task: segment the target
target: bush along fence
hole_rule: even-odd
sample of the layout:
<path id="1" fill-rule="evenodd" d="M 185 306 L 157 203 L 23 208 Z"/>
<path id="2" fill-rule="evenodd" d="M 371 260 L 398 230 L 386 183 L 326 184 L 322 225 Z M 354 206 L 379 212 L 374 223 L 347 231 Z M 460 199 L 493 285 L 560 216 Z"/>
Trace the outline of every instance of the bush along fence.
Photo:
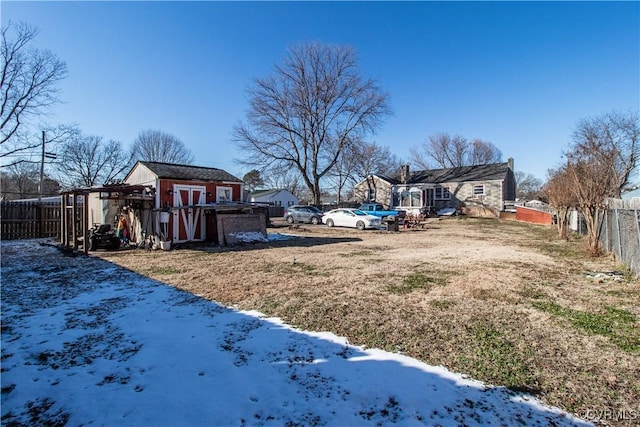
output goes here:
<path id="1" fill-rule="evenodd" d="M 600 242 L 604 249 L 613 254 L 619 261 L 623 263 L 632 271 L 636 274 L 640 276 L 640 210 L 636 209 L 622 209 L 614 208 L 605 211 L 600 238 Z"/>
<path id="2" fill-rule="evenodd" d="M 45 203 L 34 201 L 25 202 L 3 201 L 0 204 L 0 239 L 5 240 L 43 238 L 54 238 L 59 239 L 61 231 L 61 208 L 60 203 Z"/>

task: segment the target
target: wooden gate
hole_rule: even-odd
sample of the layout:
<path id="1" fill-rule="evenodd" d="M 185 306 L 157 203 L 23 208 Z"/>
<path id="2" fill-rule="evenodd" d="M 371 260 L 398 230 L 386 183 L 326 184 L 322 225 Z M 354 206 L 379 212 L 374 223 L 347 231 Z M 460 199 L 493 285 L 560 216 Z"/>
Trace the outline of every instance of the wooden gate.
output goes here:
<path id="1" fill-rule="evenodd" d="M 199 205 L 205 205 L 206 188 L 203 186 L 191 186 L 175 184 L 173 189 L 174 197 L 173 226 L 173 243 L 179 243 L 193 241 L 201 241 L 205 239 L 206 231 L 205 217 L 203 209 Z"/>

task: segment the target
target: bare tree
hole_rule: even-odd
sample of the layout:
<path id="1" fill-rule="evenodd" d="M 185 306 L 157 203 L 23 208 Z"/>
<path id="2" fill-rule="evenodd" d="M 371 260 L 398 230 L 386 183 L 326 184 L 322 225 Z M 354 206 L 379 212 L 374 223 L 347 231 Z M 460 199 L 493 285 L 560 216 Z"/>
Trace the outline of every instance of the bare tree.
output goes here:
<path id="1" fill-rule="evenodd" d="M 320 182 L 335 166 L 342 151 L 373 133 L 379 128 L 384 117 L 390 114 L 387 95 L 382 92 L 374 80 L 360 78 L 355 51 L 350 47 L 308 43 L 290 48 L 281 66 L 276 66 L 274 76 L 256 79 L 249 90 L 249 110 L 247 116 L 247 124 L 240 124 L 234 128 L 234 139 L 248 156 L 242 162 L 255 166 L 295 168 L 311 193 L 316 204 L 320 203 Z"/>
<path id="2" fill-rule="evenodd" d="M 4 189 L 4 194 L 6 194 L 6 199 L 19 199 L 36 197 L 38 194 L 39 170 L 37 165 L 28 163 L 17 163 L 8 168 L 8 173 L 3 178 L 3 187 L 6 185 Z"/>
<path id="3" fill-rule="evenodd" d="M 58 169 L 60 181 L 67 187 L 72 187 L 76 186 L 89 187 L 108 183 L 118 178 L 131 167 L 132 155 L 124 150 L 120 142 L 112 140 L 104 142 L 101 136 L 87 136 L 80 135 L 66 142 L 59 157 Z"/>
<path id="4" fill-rule="evenodd" d="M 441 168 L 447 168 L 464 166 L 465 164 L 469 148 L 469 143 L 465 138 L 459 135 L 452 136 L 447 133 L 437 133 L 432 135 L 418 148 L 414 147 L 410 149 L 411 160 L 417 168 L 424 169 Z"/>
<path id="5" fill-rule="evenodd" d="M 629 178 L 636 170 L 640 154 L 638 142 L 638 114 L 621 115 L 617 113 L 610 113 L 595 118 L 580 120 L 573 135 L 573 145 L 567 155 L 567 171 L 571 179 L 571 186 L 577 201 L 577 207 L 584 216 L 590 252 L 593 257 L 599 253 L 599 240 L 604 211 L 609 197 L 620 197 L 621 192 L 629 184 Z"/>
<path id="6" fill-rule="evenodd" d="M 267 187 L 277 189 L 286 189 L 300 199 L 301 191 L 303 187 L 297 170 L 285 167 L 277 168 L 276 167 L 263 171 L 264 180 Z"/>
<path id="7" fill-rule="evenodd" d="M 418 148 L 414 147 L 410 148 L 410 160 L 418 169 L 448 168 L 495 163 L 502 162 L 502 153 L 493 143 L 475 139 L 471 142 L 461 135 L 456 135 L 452 136 L 447 133 L 437 133 L 432 135 Z"/>
<path id="8" fill-rule="evenodd" d="M 470 165 L 482 165 L 502 162 L 502 152 L 492 143 L 478 139 L 474 139 L 469 146 L 467 164 Z"/>
<path id="9" fill-rule="evenodd" d="M 517 199 L 522 200 L 529 200 L 536 199 L 541 191 L 542 187 L 542 181 L 538 178 L 531 174 L 520 171 L 516 171 L 514 175 L 516 183 L 516 195 Z"/>
<path id="10" fill-rule="evenodd" d="M 556 211 L 556 223 L 559 237 L 568 241 L 568 226 L 570 209 L 576 206 L 577 202 L 575 195 L 572 188 L 572 179 L 566 167 L 548 171 L 548 179 L 542 190 L 548 200 L 550 205 Z"/>
<path id="11" fill-rule="evenodd" d="M 640 123 L 638 113 L 626 113 L 613 112 L 596 117 L 580 121 L 574 133 L 574 152 L 583 156 L 587 154 L 595 156 L 612 157 L 609 172 L 613 180 L 610 197 L 619 198 L 629 184 L 630 178 L 637 169 L 640 156 Z"/>
<path id="12" fill-rule="evenodd" d="M 344 148 L 340 154 L 333 169 L 328 174 L 328 178 L 334 185 L 338 205 L 342 200 L 342 194 L 348 182 L 353 180 L 354 172 L 356 168 L 356 164 L 358 155 L 357 145 L 355 144 Z"/>
<path id="13" fill-rule="evenodd" d="M 355 159 L 355 166 L 353 180 L 355 184 L 370 175 L 379 174 L 390 174 L 398 170 L 404 162 L 401 159 L 390 151 L 389 147 L 379 145 L 374 142 L 370 143 L 365 142 L 357 146 L 353 154 Z"/>
<path id="14" fill-rule="evenodd" d="M 143 160 L 157 162 L 184 164 L 193 164 L 193 156 L 191 152 L 180 139 L 172 135 L 159 130 L 146 130 L 140 132 L 134 141 L 132 149 L 135 160 Z"/>
<path id="15" fill-rule="evenodd" d="M 2 69 L 0 77 L 0 92 L 1 96 L 0 107 L 0 158 L 15 154 L 41 145 L 37 139 L 30 142 L 25 138 L 19 138 L 21 129 L 28 123 L 29 119 L 46 113 L 47 108 L 59 101 L 57 97 L 58 93 L 57 83 L 67 76 L 67 68 L 65 63 L 59 59 L 49 50 L 31 48 L 30 43 L 34 40 L 38 33 L 36 29 L 26 24 L 21 23 L 14 26 L 10 24 L 2 28 L 0 50 L 2 58 Z M 15 27 L 15 38 L 11 39 L 8 32 Z M 14 144 L 7 144 L 10 140 Z"/>

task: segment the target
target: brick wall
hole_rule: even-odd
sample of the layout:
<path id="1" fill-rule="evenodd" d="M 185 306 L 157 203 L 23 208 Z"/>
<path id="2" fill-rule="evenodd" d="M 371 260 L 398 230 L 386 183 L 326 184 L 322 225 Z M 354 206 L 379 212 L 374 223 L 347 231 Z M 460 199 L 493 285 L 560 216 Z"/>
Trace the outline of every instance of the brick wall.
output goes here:
<path id="1" fill-rule="evenodd" d="M 523 207 L 518 206 L 516 209 L 516 220 L 536 224 L 553 225 L 553 215 L 550 213 L 534 209 Z"/>

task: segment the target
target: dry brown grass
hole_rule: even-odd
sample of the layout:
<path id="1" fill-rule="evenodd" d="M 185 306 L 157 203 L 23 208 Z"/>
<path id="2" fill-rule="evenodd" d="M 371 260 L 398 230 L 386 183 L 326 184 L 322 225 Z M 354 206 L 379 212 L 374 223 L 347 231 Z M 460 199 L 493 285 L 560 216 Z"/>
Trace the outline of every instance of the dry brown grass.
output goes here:
<path id="1" fill-rule="evenodd" d="M 308 226 L 297 229 L 270 229 L 300 236 L 290 241 L 252 244 L 234 248 L 194 247 L 165 252 L 153 251 L 100 252 L 99 256 L 168 284 L 239 309 L 257 310 L 303 329 L 332 332 L 347 337 L 354 344 L 399 351 L 434 365 L 441 365 L 483 381 L 533 393 L 546 402 L 577 414 L 583 411 L 640 411 L 640 282 L 627 276 L 624 281 L 595 281 L 585 275 L 591 271 L 610 271 L 617 268 L 610 258 L 591 259 L 582 254 L 580 241 L 556 241 L 553 230 L 544 227 L 496 220 L 451 218 L 431 224 L 426 230 L 405 230 L 393 233 Z"/>

